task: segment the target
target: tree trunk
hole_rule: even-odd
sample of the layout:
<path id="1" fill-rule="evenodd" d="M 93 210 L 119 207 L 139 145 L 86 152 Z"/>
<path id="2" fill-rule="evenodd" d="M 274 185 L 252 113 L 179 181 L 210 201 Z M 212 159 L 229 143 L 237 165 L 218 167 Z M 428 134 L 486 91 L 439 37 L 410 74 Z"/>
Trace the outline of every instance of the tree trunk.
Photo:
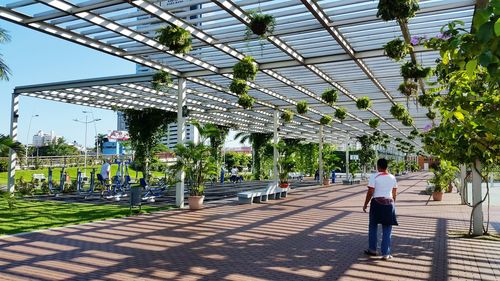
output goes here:
<path id="1" fill-rule="evenodd" d="M 473 235 L 483 235 L 483 216 L 482 203 L 480 203 L 482 199 L 482 188 L 481 167 L 481 163 L 477 159 L 473 165 L 472 174 L 472 194 L 473 206 L 475 206 L 472 213 L 473 221 L 472 220 Z"/>

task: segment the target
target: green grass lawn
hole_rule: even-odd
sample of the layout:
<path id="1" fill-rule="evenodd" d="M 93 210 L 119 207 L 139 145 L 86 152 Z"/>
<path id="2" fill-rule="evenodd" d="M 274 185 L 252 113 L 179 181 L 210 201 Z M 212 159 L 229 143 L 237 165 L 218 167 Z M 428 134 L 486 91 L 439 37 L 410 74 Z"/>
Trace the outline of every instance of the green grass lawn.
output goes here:
<path id="1" fill-rule="evenodd" d="M 22 176 L 25 181 L 31 181 L 33 174 L 43 174 L 48 178 L 48 167 L 43 169 L 33 170 L 16 170 L 16 179 L 18 179 Z M 77 167 L 68 167 L 64 170 L 70 175 L 71 179 L 76 179 Z M 8 180 L 8 176 L 7 172 L 0 172 L 0 185 L 7 185 Z M 59 179 L 61 168 L 53 168 L 53 179 L 59 182 Z M 115 165 L 111 165 L 111 175 L 115 175 L 119 165 L 113 164 Z M 153 172 L 153 177 L 162 177 L 165 175 L 161 172 Z M 129 169 L 129 173 L 132 178 L 136 178 L 136 173 L 133 169 Z M 95 166 L 96 170 L 96 174 L 100 172 L 101 165 Z M 89 166 L 87 168 L 87 175 L 90 176 L 90 172 L 93 167 Z M 142 172 L 138 172 L 138 178 L 142 178 Z M 80 169 L 83 170 L 83 167 Z"/>
<path id="2" fill-rule="evenodd" d="M 125 217 L 130 215 L 129 207 L 124 205 L 105 204 L 67 203 L 47 200 L 47 201 L 16 199 L 16 208 L 10 211 L 6 200 L 0 193 L 0 235 L 12 234 L 69 225 L 81 224 L 83 223 L 108 219 Z M 142 206 L 142 212 L 146 213 L 174 208 L 173 206 L 167 206 L 155 207 L 154 206 Z"/>

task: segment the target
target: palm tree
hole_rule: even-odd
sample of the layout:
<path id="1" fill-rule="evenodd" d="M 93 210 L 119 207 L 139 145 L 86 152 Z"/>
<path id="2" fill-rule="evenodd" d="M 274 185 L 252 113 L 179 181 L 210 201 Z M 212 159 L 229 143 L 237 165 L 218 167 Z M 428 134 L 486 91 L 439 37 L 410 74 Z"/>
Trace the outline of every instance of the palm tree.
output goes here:
<path id="1" fill-rule="evenodd" d="M 21 153 L 24 151 L 23 146 L 20 142 L 15 141 L 9 136 L 5 136 L 7 135 L 0 134 L 0 147 L 1 155 L 8 155 L 9 149 L 13 150 L 17 153 Z"/>
<path id="2" fill-rule="evenodd" d="M 251 133 L 241 132 L 236 134 L 234 139 L 240 139 L 241 144 L 245 143 L 246 141 L 250 142 L 252 146 L 253 170 L 254 178 L 259 180 L 261 173 L 261 150 L 265 145 L 267 143 L 272 139 L 273 135 L 269 133 Z"/>
<path id="3" fill-rule="evenodd" d="M 221 150 L 227 136 L 230 128 L 225 126 L 212 124 L 206 124 L 202 125 L 196 121 L 191 122 L 198 130 L 202 139 L 202 144 L 208 138 L 210 142 L 210 155 L 215 159 L 216 167 L 216 171 L 220 171 Z"/>
<path id="4" fill-rule="evenodd" d="M 9 80 L 9 76 L 11 73 L 10 69 L 9 68 L 5 63 L 2 58 L 2 56 L 0 53 L 0 80 Z M 0 28 L 0 43 L 4 43 L 10 41 L 10 37 L 9 35 L 5 29 Z"/>

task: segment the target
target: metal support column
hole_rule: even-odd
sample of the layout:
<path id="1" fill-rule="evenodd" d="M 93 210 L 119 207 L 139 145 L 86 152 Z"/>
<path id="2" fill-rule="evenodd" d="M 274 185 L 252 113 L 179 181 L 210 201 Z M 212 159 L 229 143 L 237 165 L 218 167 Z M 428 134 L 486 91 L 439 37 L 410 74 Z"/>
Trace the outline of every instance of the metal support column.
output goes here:
<path id="1" fill-rule="evenodd" d="M 481 164 L 479 160 L 476 160 L 475 164 L 472 168 L 472 196 L 473 206 L 479 203 L 482 199 L 482 180 L 481 175 L 477 172 L 481 172 Z M 474 209 L 473 216 L 473 235 L 483 235 L 483 215 L 482 204 L 480 204 Z"/>
<path id="2" fill-rule="evenodd" d="M 14 140 L 12 141 L 17 141 L 18 137 L 18 128 L 19 106 L 19 94 L 14 93 L 12 94 L 11 109 L 11 116 L 10 137 Z M 17 154 L 14 150 L 10 149 L 9 154 L 9 163 L 8 178 L 8 182 L 7 191 L 13 194 L 15 183 L 15 177 L 17 162 Z"/>
<path id="3" fill-rule="evenodd" d="M 318 160 L 319 182 L 322 183 L 323 176 L 324 172 L 323 165 L 323 137 L 323 125 L 320 125 L 319 130 L 319 145 Z"/>
<path id="4" fill-rule="evenodd" d="M 348 181 L 350 180 L 349 173 L 349 136 L 347 133 L 346 138 L 346 142 L 345 140 L 346 148 L 346 159 L 345 163 L 346 167 L 346 180 Z"/>
<path id="5" fill-rule="evenodd" d="M 177 123 L 177 144 L 184 144 L 186 139 L 186 117 L 183 113 L 185 112 L 184 108 L 186 105 L 187 98 L 186 78 L 178 78 L 178 100 Z M 183 208 L 184 206 L 184 183 L 185 173 L 181 172 L 177 175 L 178 181 L 176 185 L 176 206 Z"/>
<path id="6" fill-rule="evenodd" d="M 273 115 L 273 145 L 274 143 L 273 152 L 273 179 L 276 184 L 279 182 L 278 159 L 279 161 L 279 152 L 276 145 L 278 144 L 279 140 L 278 129 L 279 131 L 279 112 L 278 110 L 274 110 Z"/>
<path id="7" fill-rule="evenodd" d="M 460 187 L 461 203 L 465 205 L 468 201 L 468 192 L 466 177 L 466 166 L 467 165 L 464 164 L 460 165 Z"/>

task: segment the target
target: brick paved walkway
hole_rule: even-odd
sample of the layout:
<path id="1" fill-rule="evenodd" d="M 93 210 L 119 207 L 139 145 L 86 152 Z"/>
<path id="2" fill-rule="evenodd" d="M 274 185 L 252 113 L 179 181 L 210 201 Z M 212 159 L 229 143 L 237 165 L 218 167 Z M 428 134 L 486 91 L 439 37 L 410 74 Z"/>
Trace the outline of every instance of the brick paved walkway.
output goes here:
<path id="1" fill-rule="evenodd" d="M 367 243 L 367 216 L 361 209 L 366 188 L 362 185 L 297 190 L 284 199 L 263 204 L 239 205 L 234 203 L 212 204 L 200 211 L 179 210 L 63 228 L 17 236 L 0 237 L 0 280 L 242 280 L 430 280 L 500 280 L 500 241 L 452 238 L 454 233 L 467 231 L 469 208 L 459 205 L 458 194 L 446 194 L 443 202 L 431 202 L 425 206 L 428 196 L 419 194 L 425 184 L 424 175 L 419 174 L 400 181 L 400 193 L 397 204 L 400 226 L 395 228 L 393 243 L 394 260 L 388 262 L 364 256 L 362 252 Z M 492 226 L 490 232 L 499 232 L 500 210 L 492 208 Z"/>

